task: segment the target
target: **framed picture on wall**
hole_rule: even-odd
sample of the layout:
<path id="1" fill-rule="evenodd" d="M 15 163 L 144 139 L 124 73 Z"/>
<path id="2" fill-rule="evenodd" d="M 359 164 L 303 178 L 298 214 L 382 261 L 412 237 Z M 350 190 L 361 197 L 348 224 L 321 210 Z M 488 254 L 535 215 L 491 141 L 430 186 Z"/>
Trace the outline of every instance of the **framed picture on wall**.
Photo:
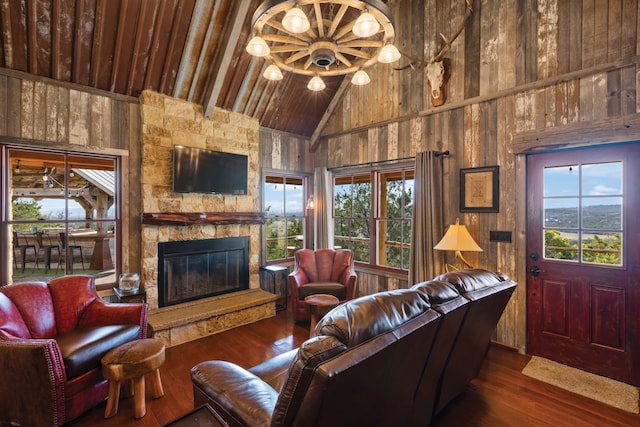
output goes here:
<path id="1" fill-rule="evenodd" d="M 470 168 L 460 169 L 460 212 L 499 212 L 499 166 L 487 166 L 489 167 Z"/>

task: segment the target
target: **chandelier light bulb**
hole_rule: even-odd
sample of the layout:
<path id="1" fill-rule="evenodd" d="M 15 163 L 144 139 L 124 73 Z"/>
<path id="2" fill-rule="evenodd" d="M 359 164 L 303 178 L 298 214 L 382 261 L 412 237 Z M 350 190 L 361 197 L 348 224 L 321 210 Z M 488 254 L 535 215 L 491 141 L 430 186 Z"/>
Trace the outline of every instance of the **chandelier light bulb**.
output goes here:
<path id="1" fill-rule="evenodd" d="M 361 37 L 368 37 L 372 36 L 378 32 L 380 28 L 380 25 L 374 16 L 367 12 L 364 12 L 359 16 L 354 25 L 352 31 L 356 36 Z"/>
<path id="2" fill-rule="evenodd" d="M 325 90 L 326 86 L 324 82 L 319 76 L 314 76 L 309 82 L 307 87 L 309 90 L 316 91 L 320 91 Z"/>
<path id="3" fill-rule="evenodd" d="M 282 23 L 283 27 L 288 31 L 295 34 L 303 33 L 310 29 L 310 23 L 307 17 L 304 13 L 299 7 L 295 6 L 288 11 L 283 18 Z"/>
<path id="4" fill-rule="evenodd" d="M 355 85 L 365 85 L 371 82 L 369 75 L 363 70 L 358 70 L 353 76 L 351 82 Z"/>
<path id="5" fill-rule="evenodd" d="M 279 67 L 274 64 L 272 64 L 267 67 L 263 73 L 263 77 L 269 80 L 275 81 L 283 79 L 283 75 Z"/>
<path id="6" fill-rule="evenodd" d="M 396 61 L 400 59 L 401 55 L 398 49 L 392 44 L 388 44 L 383 47 L 378 56 L 378 61 L 382 63 L 391 63 Z"/>
<path id="7" fill-rule="evenodd" d="M 254 36 L 249 42 L 246 47 L 246 51 L 253 56 L 262 57 L 269 55 L 270 49 L 265 40 L 258 36 Z"/>

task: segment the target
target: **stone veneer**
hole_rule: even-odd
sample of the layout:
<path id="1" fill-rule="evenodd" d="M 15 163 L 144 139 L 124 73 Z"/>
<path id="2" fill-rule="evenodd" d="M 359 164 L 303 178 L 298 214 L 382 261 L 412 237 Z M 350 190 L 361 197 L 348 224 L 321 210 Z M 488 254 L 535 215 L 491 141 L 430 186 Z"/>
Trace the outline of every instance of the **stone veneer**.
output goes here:
<path id="1" fill-rule="evenodd" d="M 145 90 L 140 97 L 142 116 L 142 160 L 141 171 L 143 212 L 258 212 L 260 208 L 259 201 L 259 121 L 247 116 L 215 108 L 211 119 L 204 118 L 201 106 Z M 172 152 L 174 144 L 248 155 L 248 194 L 243 196 L 173 193 L 172 188 Z M 141 281 L 147 293 L 147 301 L 150 307 L 150 324 L 156 312 L 159 316 L 166 308 L 158 309 L 157 270 L 157 242 L 244 236 L 250 236 L 249 260 L 250 276 L 249 289 L 259 289 L 259 272 L 260 224 L 238 224 L 224 225 L 202 224 L 184 226 L 143 224 L 142 229 L 142 268 Z M 275 303 L 267 302 L 268 307 L 262 307 L 263 302 L 258 302 L 258 315 L 248 312 L 245 319 L 238 319 L 237 324 L 249 323 L 262 317 L 275 316 Z M 210 334 L 205 329 L 200 332 L 187 332 L 191 339 Z M 227 329 L 234 325 L 226 324 Z"/>

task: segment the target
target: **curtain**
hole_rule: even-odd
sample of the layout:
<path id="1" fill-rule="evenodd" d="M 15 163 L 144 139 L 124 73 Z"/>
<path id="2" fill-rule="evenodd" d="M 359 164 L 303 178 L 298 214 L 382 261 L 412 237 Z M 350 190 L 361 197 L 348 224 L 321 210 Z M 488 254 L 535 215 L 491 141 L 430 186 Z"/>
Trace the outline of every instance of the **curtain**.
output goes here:
<path id="1" fill-rule="evenodd" d="M 417 153 L 415 160 L 414 191 L 414 201 L 412 213 L 411 250 L 410 257 L 409 286 L 431 279 L 442 272 L 443 267 L 443 255 L 433 249 L 444 233 L 443 204 L 442 200 L 443 186 L 442 157 L 433 151 Z"/>
<path id="2" fill-rule="evenodd" d="M 314 195 L 315 201 L 314 224 L 314 245 L 315 249 L 324 248 L 334 248 L 334 227 L 332 215 L 332 175 L 325 166 L 321 168 L 316 168 L 314 172 Z"/>

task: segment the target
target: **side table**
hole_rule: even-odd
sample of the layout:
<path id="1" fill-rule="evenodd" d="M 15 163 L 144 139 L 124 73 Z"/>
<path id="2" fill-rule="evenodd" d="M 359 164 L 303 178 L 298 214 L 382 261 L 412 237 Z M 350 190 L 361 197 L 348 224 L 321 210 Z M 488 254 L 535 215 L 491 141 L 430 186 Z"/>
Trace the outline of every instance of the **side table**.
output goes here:
<path id="1" fill-rule="evenodd" d="M 287 307 L 287 301 L 289 293 L 288 280 L 287 281 L 288 272 L 288 268 L 280 265 L 266 265 L 260 267 L 260 286 L 262 289 L 275 294 L 279 297 L 276 303 L 276 311 L 285 310 Z"/>
<path id="2" fill-rule="evenodd" d="M 333 295 L 325 294 L 315 294 L 306 296 L 304 300 L 309 310 L 311 316 L 310 323 L 310 334 L 311 336 L 319 319 L 320 319 L 329 311 L 340 303 L 339 299 Z"/>
<path id="3" fill-rule="evenodd" d="M 135 291 L 123 291 L 118 288 L 120 287 L 114 287 L 112 288 L 117 299 L 117 302 L 122 303 L 142 303 L 146 302 L 146 292 L 143 288 L 139 288 Z"/>

